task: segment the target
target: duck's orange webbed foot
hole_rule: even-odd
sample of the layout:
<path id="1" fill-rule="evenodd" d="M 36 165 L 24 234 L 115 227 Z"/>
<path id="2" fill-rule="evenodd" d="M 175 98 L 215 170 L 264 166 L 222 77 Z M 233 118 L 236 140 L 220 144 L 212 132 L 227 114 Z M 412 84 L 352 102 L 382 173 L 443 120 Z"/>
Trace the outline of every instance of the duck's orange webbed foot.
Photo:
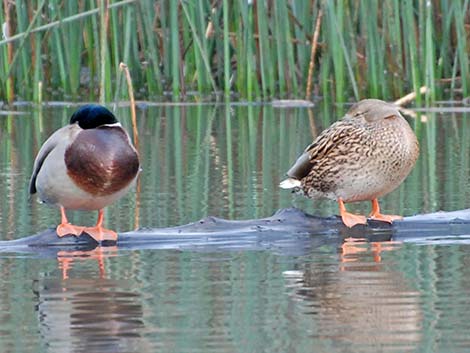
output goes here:
<path id="1" fill-rule="evenodd" d="M 104 214 L 103 209 L 99 210 L 98 219 L 96 225 L 93 227 L 87 227 L 82 231 L 88 234 L 98 242 L 101 242 L 106 240 L 117 241 L 118 236 L 117 233 L 111 230 L 107 229 L 102 226 L 104 218 Z"/>
<path id="2" fill-rule="evenodd" d="M 78 236 L 83 232 L 84 228 L 85 227 L 76 226 L 69 223 L 66 216 L 65 209 L 62 207 L 60 207 L 61 215 L 61 224 L 57 225 L 56 232 L 59 237 L 62 237 L 68 235 L 73 235 Z"/>
<path id="3" fill-rule="evenodd" d="M 343 223 L 348 227 L 351 228 L 356 225 L 358 224 L 362 224 L 366 225 L 367 221 L 366 217 L 361 215 L 357 215 L 347 212 L 342 199 L 338 199 L 339 208 Z"/>
<path id="4" fill-rule="evenodd" d="M 402 216 L 394 215 L 384 215 L 380 213 L 380 209 L 379 204 L 377 199 L 374 199 L 371 201 L 372 205 L 372 210 L 369 216 L 371 219 L 391 223 L 396 220 L 402 220 L 403 218 Z"/>
<path id="5" fill-rule="evenodd" d="M 118 236 L 117 233 L 111 230 L 104 228 L 100 226 L 96 226 L 94 227 L 85 227 L 83 231 L 83 232 L 88 234 L 89 235 L 98 242 L 101 242 L 106 240 L 117 241 Z"/>
<path id="6" fill-rule="evenodd" d="M 71 235 L 80 236 L 83 232 L 85 228 L 83 227 L 73 225 L 69 223 L 62 223 L 57 226 L 56 230 L 57 236 L 62 237 L 67 235 Z"/>

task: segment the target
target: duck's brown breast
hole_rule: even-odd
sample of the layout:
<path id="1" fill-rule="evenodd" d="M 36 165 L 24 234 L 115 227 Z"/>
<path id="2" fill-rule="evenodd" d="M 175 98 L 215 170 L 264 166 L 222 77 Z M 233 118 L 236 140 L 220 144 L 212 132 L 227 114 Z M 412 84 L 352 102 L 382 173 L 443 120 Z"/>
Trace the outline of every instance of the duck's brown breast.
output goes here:
<path id="1" fill-rule="evenodd" d="M 79 133 L 75 140 L 67 149 L 65 153 L 65 162 L 69 176 L 79 188 L 93 195 L 100 196 L 110 195 L 117 192 L 130 184 L 136 176 L 139 170 L 139 159 L 136 150 L 133 148 L 125 131 L 118 127 L 99 127 L 101 128 L 85 130 Z"/>

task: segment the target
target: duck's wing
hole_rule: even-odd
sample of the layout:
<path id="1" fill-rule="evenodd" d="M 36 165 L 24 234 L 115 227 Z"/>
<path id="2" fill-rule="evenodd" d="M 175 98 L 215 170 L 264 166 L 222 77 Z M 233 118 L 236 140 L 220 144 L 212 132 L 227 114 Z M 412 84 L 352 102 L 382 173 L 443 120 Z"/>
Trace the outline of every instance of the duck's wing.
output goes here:
<path id="1" fill-rule="evenodd" d="M 29 185 L 29 193 L 34 195 L 37 191 L 36 186 L 36 182 L 37 176 L 41 169 L 48 155 L 56 148 L 59 143 L 63 143 L 68 138 L 71 136 L 71 126 L 66 126 L 54 132 L 44 143 L 41 147 L 37 155 L 34 163 L 33 170 L 30 180 Z"/>
<path id="2" fill-rule="evenodd" d="M 309 174 L 316 162 L 318 162 L 327 157 L 332 158 L 343 150 L 336 147 L 345 144 L 353 144 L 358 135 L 362 135 L 364 131 L 358 126 L 356 122 L 351 119 L 345 119 L 335 123 L 321 133 L 312 144 L 308 145 L 304 151 L 299 157 L 287 173 L 288 177 L 300 180 Z"/>

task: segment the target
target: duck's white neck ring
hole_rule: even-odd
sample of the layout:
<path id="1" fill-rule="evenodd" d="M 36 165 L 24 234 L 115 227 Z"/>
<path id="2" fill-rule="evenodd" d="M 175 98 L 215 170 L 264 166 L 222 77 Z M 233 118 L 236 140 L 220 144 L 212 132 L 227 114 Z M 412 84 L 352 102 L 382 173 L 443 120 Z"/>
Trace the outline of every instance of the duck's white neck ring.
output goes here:
<path id="1" fill-rule="evenodd" d="M 119 122 L 111 124 L 105 124 L 101 126 L 114 127 L 122 127 L 121 123 Z"/>

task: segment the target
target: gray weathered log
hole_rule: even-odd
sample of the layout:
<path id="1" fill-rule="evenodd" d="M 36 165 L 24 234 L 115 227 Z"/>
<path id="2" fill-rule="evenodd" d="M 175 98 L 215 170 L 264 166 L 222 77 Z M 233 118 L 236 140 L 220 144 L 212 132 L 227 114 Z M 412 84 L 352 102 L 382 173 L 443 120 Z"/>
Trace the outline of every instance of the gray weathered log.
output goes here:
<path id="1" fill-rule="evenodd" d="M 392 224 L 370 220 L 366 226 L 359 225 L 350 229 L 345 227 L 338 216 L 323 218 L 309 215 L 298 209 L 291 208 L 278 210 L 273 216 L 261 219 L 241 220 L 227 220 L 209 216 L 199 221 L 180 226 L 152 229 L 143 229 L 119 234 L 117 245 L 109 242 L 101 245 L 116 245 L 121 249 L 175 249 L 212 250 L 218 249 L 233 250 L 245 249 L 250 250 L 272 249 L 290 253 L 302 253 L 306 249 L 330 243 L 341 243 L 345 237 L 364 238 L 370 241 L 385 241 L 389 240 L 422 242 L 435 241 L 470 241 L 465 235 L 470 234 L 470 209 L 451 212 L 441 212 L 407 217 L 402 221 L 397 221 Z M 16 240 L 0 241 L 0 252 L 36 252 L 43 255 L 53 254 L 61 250 L 92 250 L 99 244 L 85 233 L 79 237 L 71 236 L 60 238 L 55 234 L 55 229 L 48 229 L 37 234 Z"/>

